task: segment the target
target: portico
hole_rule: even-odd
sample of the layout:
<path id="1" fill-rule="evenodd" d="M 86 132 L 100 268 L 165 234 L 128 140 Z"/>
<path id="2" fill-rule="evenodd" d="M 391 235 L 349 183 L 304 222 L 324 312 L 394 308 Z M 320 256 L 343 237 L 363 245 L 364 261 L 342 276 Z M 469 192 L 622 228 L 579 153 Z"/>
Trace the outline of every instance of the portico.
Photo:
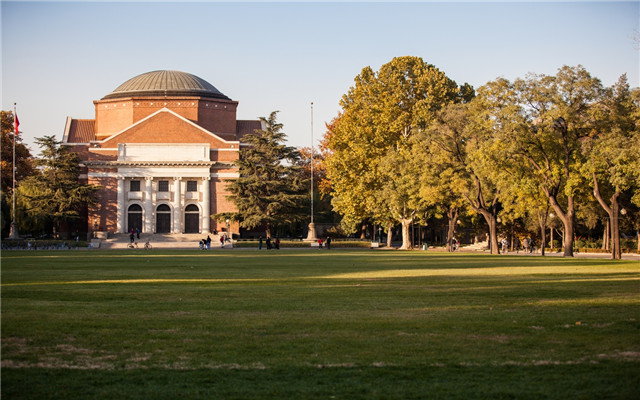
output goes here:
<path id="1" fill-rule="evenodd" d="M 210 152 L 209 144 L 128 144 L 120 143 L 118 147 L 118 161 L 95 161 L 86 163 L 93 168 L 115 168 L 118 181 L 117 190 L 117 213 L 116 232 L 121 233 L 139 230 L 144 233 L 206 233 L 210 232 L 211 198 L 210 182 L 212 169 L 230 168 L 230 164 L 206 160 L 204 155 Z M 147 161 L 152 158 L 162 158 L 164 161 Z M 96 175 L 89 172 L 89 177 Z"/>

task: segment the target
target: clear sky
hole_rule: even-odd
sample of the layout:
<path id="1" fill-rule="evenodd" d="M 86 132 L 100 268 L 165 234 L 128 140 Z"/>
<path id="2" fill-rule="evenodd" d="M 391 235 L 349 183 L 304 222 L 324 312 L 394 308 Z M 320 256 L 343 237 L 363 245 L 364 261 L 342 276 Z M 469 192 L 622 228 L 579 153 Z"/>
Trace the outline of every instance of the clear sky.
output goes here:
<path id="1" fill-rule="evenodd" d="M 439 68 L 459 84 L 467 82 L 477 88 L 498 77 L 514 79 L 530 73 L 553 74 L 563 65 L 582 65 L 609 87 L 625 72 L 632 87 L 640 86 L 639 1 L 505 2 L 252 2 L 111 2 L 1 1 L 2 110 L 11 110 L 16 102 L 21 130 L 34 155 L 39 153 L 32 139 L 50 134 L 62 138 L 66 117 L 95 118 L 93 101 L 102 98 L 128 79 L 153 70 L 170 69 L 193 73 L 209 82 L 233 100 L 239 101 L 238 119 L 256 119 L 277 110 L 291 146 L 309 146 L 311 142 L 311 101 L 314 105 L 313 128 L 316 143 L 325 131 L 325 124 L 337 115 L 340 101 L 364 66 L 376 69 L 396 56 L 416 55 Z"/>

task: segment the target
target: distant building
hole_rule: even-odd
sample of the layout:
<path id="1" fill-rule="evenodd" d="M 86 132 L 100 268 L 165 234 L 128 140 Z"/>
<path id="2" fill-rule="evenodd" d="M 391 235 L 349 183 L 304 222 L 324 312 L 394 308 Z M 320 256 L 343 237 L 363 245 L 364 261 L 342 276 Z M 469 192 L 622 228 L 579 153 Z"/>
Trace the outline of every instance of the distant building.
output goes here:
<path id="1" fill-rule="evenodd" d="M 220 224 L 210 218 L 212 214 L 236 210 L 233 203 L 228 200 L 225 179 L 238 177 L 238 168 L 232 163 L 238 159 L 242 136 L 262 128 L 260 120 L 244 121 L 235 119 L 238 102 L 230 99 L 205 80 L 191 74 L 177 71 L 153 71 L 132 78 L 99 100 L 95 101 L 95 119 L 90 120 L 67 118 L 63 142 L 79 154 L 83 168 L 82 180 L 102 187 L 97 196 L 97 203 L 89 208 L 83 217 L 79 230 L 123 233 L 138 229 L 144 233 L 196 233 L 207 234 L 215 230 L 227 231 L 227 223 Z M 238 224 L 231 224 L 231 232 L 238 232 Z"/>

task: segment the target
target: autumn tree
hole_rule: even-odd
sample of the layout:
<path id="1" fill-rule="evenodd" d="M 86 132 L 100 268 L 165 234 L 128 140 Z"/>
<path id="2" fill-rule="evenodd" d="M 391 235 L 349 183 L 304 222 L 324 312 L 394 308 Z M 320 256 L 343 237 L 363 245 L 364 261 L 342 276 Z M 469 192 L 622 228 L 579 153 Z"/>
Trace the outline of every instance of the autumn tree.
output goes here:
<path id="1" fill-rule="evenodd" d="M 411 249 L 410 228 L 411 224 L 425 207 L 425 203 L 419 192 L 419 185 L 417 181 L 423 167 L 419 159 L 414 157 L 411 146 L 400 146 L 397 151 L 390 151 L 381 161 L 381 177 L 384 183 L 378 195 L 381 210 L 376 215 L 381 216 L 389 215 L 393 220 L 401 222 L 402 232 L 402 241 L 401 249 Z"/>
<path id="2" fill-rule="evenodd" d="M 487 224 L 489 233 L 489 243 L 492 255 L 499 252 L 497 237 L 497 215 L 500 209 L 499 190 L 494 181 L 492 172 L 496 165 L 491 158 L 490 146 L 492 145 L 491 130 L 484 127 L 481 120 L 473 120 L 477 114 L 476 100 L 468 104 L 451 104 L 441 110 L 430 127 L 423 135 L 422 141 L 426 154 L 424 158 L 424 169 L 428 171 L 422 189 L 425 196 L 440 192 L 442 197 L 446 192 L 450 199 L 449 236 L 452 235 L 453 228 L 461 199 L 474 211 L 483 216 Z"/>
<path id="3" fill-rule="evenodd" d="M 267 237 L 271 237 L 274 226 L 298 221 L 308 214 L 302 207 L 308 195 L 308 188 L 299 165 L 300 155 L 295 148 L 285 145 L 286 135 L 282 130 L 283 125 L 277 121 L 277 111 L 273 111 L 268 118 L 260 117 L 266 128 L 244 136 L 242 141 L 248 145 L 240 150 L 240 158 L 236 161 L 240 176 L 236 179 L 228 181 L 230 194 L 229 199 L 233 201 L 238 209 L 237 213 L 218 214 L 211 217 L 218 219 L 232 218 L 239 221 L 241 227 L 252 229 L 261 226 L 265 226 Z"/>
<path id="4" fill-rule="evenodd" d="M 352 228 L 363 219 L 370 218 L 379 222 L 387 221 L 392 212 L 409 205 L 398 197 L 381 199 L 380 195 L 394 186 L 393 179 L 402 179 L 399 171 L 383 170 L 382 162 L 389 152 L 399 151 L 413 134 L 427 128 L 432 121 L 435 113 L 446 104 L 457 102 L 474 92 L 470 86 L 464 85 L 462 89 L 435 66 L 425 63 L 421 58 L 407 56 L 395 58 L 375 72 L 368 66 L 355 78 L 355 83 L 341 99 L 341 113 L 333 123 L 327 143 L 331 153 L 326 161 L 328 177 L 332 184 L 333 206 L 343 217 L 343 224 Z M 413 218 L 403 218 L 396 221 L 408 226 Z M 416 212 L 407 210 L 406 217 Z M 408 239 L 403 237 L 403 243 L 408 243 Z M 394 204 L 397 199 L 402 204 Z"/>
<path id="5" fill-rule="evenodd" d="M 599 126 L 598 105 L 602 98 L 603 89 L 599 80 L 591 76 L 582 66 L 572 67 L 564 66 L 554 76 L 542 75 L 530 75 L 524 79 L 518 79 L 512 83 L 503 78 L 489 83 L 479 90 L 479 94 L 488 106 L 491 123 L 502 148 L 514 165 L 521 165 L 528 169 L 531 177 L 535 178 L 537 185 L 549 200 L 551 206 L 564 227 L 564 256 L 573 256 L 573 246 L 575 226 L 576 197 L 584 186 L 584 180 L 580 172 L 584 161 L 581 150 L 582 141 L 596 132 Z"/>
<path id="6" fill-rule="evenodd" d="M 640 161 L 638 153 L 640 121 L 638 117 L 637 105 L 632 101 L 631 92 L 625 74 L 615 84 L 607 90 L 605 100 L 601 103 L 602 111 L 601 118 L 607 122 L 593 135 L 586 138 L 583 143 L 586 161 L 583 168 L 586 180 L 590 183 L 593 190 L 593 195 L 608 216 L 610 227 L 610 247 L 613 259 L 621 259 L 619 217 L 620 219 L 620 207 L 619 198 L 624 191 L 640 189 L 636 184 L 640 176 Z"/>

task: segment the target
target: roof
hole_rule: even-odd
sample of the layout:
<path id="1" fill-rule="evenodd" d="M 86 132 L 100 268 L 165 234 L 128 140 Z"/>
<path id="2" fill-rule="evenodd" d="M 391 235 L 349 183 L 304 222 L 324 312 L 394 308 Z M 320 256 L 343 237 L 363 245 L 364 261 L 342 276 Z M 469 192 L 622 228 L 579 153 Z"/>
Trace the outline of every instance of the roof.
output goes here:
<path id="1" fill-rule="evenodd" d="M 95 140 L 95 120 L 91 119 L 71 119 L 66 140 L 67 143 L 88 143 L 91 141 Z"/>
<path id="2" fill-rule="evenodd" d="M 236 140 L 241 140 L 242 137 L 247 134 L 254 134 L 256 130 L 263 130 L 262 122 L 259 120 L 236 120 Z"/>
<path id="3" fill-rule="evenodd" d="M 185 72 L 168 70 L 159 70 L 145 73 L 130 79 L 119 86 L 112 92 L 102 98 L 102 100 L 143 96 L 196 96 L 231 100 L 208 82 L 201 78 Z"/>

